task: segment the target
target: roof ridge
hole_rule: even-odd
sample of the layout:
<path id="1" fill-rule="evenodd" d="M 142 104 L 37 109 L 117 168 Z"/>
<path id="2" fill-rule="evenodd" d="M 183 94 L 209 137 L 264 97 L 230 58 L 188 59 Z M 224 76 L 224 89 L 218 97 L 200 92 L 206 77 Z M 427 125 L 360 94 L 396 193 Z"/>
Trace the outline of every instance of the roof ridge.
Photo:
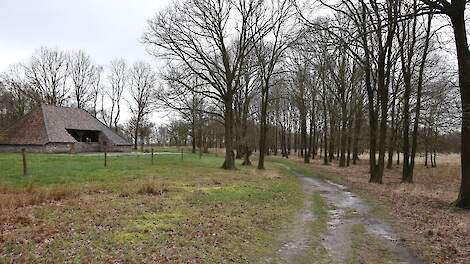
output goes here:
<path id="1" fill-rule="evenodd" d="M 62 108 L 75 109 L 84 110 L 84 109 L 72 106 L 59 106 L 51 104 L 41 103 L 42 106 L 53 107 L 53 108 L 62 109 L 60 108 L 64 109 Z"/>

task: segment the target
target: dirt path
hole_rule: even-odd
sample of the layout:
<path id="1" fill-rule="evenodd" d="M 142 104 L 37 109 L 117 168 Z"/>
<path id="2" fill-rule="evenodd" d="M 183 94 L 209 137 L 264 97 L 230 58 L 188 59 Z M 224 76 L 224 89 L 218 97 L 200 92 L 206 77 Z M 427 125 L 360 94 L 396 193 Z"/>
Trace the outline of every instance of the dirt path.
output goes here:
<path id="1" fill-rule="evenodd" d="M 413 263 L 422 263 L 402 242 L 399 236 L 395 233 L 390 225 L 383 220 L 375 218 L 369 214 L 372 208 L 360 198 L 351 192 L 344 186 L 322 179 L 307 177 L 295 171 L 291 170 L 302 184 L 306 197 L 303 209 L 299 212 L 289 230 L 281 236 L 282 245 L 273 256 L 263 260 L 262 263 Z M 314 213 L 311 197 L 319 194 L 327 206 L 327 229 L 319 234 L 314 232 L 315 221 L 320 221 Z M 320 252 L 327 251 L 321 259 L 310 252 Z M 315 236 L 319 243 L 314 244 Z"/>
<path id="2" fill-rule="evenodd" d="M 295 220 L 288 232 L 282 235 L 281 242 L 282 240 L 281 246 L 275 253 L 275 254 L 264 259 L 262 259 L 261 263 L 283 263 L 287 264 L 292 263 L 300 263 L 306 251 L 309 248 L 313 234 L 310 225 L 314 220 L 313 212 L 309 209 L 313 203 L 307 199 L 304 203 L 304 207 L 301 211 L 297 213 Z"/>

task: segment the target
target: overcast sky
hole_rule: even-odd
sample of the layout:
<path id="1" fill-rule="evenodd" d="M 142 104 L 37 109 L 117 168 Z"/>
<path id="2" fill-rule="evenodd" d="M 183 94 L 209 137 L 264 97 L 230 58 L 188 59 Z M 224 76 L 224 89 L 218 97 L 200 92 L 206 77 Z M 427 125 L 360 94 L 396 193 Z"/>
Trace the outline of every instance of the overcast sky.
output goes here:
<path id="1" fill-rule="evenodd" d="M 64 49 L 82 49 L 92 56 L 96 63 L 106 64 L 113 58 L 122 57 L 130 61 L 149 58 L 139 40 L 145 28 L 147 19 L 151 17 L 158 11 L 166 7 L 172 0 L 0 0 L 0 72 L 5 70 L 10 64 L 28 59 L 36 49 L 42 46 L 57 47 Z"/>

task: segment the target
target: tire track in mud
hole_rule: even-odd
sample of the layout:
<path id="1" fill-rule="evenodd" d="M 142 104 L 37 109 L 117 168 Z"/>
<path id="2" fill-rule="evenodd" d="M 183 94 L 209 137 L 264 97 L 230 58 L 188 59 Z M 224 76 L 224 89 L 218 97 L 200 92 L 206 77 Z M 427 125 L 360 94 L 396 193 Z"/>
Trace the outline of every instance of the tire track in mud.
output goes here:
<path id="1" fill-rule="evenodd" d="M 418 259 L 415 254 L 404 245 L 400 237 L 393 229 L 391 225 L 380 219 L 372 218 L 369 213 L 372 208 L 355 194 L 351 192 L 344 186 L 330 181 L 306 176 L 292 169 L 285 165 L 281 165 L 293 173 L 299 180 L 303 186 L 304 193 L 310 197 L 314 194 L 318 194 L 325 200 L 328 205 L 328 214 L 327 231 L 321 236 L 321 243 L 328 253 L 329 260 L 322 261 L 314 260 L 310 262 L 305 260 L 304 256 L 309 248 L 312 234 L 311 225 L 316 218 L 312 210 L 312 200 L 306 199 L 304 203 L 304 208 L 297 214 L 293 224 L 287 232 L 280 238 L 282 245 L 273 256 L 262 260 L 261 263 L 298 263 L 301 258 L 303 263 L 337 263 L 349 263 L 353 256 L 353 251 L 352 247 L 354 240 L 354 226 L 363 226 L 366 235 L 370 236 L 377 240 L 380 244 L 380 248 L 387 251 L 388 254 L 392 256 L 393 263 L 404 263 L 419 264 L 424 263 Z M 360 263 L 371 263 L 366 261 Z"/>

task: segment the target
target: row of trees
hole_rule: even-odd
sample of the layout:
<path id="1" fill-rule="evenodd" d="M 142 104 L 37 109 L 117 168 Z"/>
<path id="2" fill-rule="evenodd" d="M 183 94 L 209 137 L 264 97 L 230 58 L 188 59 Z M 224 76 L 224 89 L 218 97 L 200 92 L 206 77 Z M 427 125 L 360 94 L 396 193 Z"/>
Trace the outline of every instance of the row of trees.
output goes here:
<path id="1" fill-rule="evenodd" d="M 68 52 L 55 48 L 42 47 L 36 51 L 27 62 L 13 65 L 1 75 L 0 82 L 0 128 L 7 128 L 33 108 L 42 103 L 59 106 L 70 106 L 85 109 L 106 124 L 120 132 L 125 132 L 134 142 L 136 148 L 140 134 L 145 138 L 145 128 L 151 124 L 147 119 L 148 115 L 155 109 L 155 102 L 157 82 L 157 75 L 148 63 L 139 61 L 130 65 L 123 59 L 112 60 L 109 65 L 103 66 L 95 64 L 90 56 L 83 51 Z M 124 104 L 131 113 L 131 118 L 125 125 L 121 125 L 122 108 Z"/>
<path id="2" fill-rule="evenodd" d="M 156 92 L 156 75 L 147 63 L 138 62 L 130 66 L 122 59 L 112 61 L 107 67 L 96 66 L 84 52 L 66 52 L 55 49 L 42 48 L 25 64 L 13 67 L 3 75 L 0 88 L 1 120 L 4 124 L 25 113 L 30 106 L 42 102 L 58 105 L 70 105 L 87 109 L 108 125 L 126 132 L 137 144 L 139 136 L 150 143 L 151 134 L 162 143 L 185 144 L 191 142 L 194 151 L 223 146 L 226 150 L 223 169 L 235 169 L 235 158 L 243 159 L 243 165 L 249 165 L 252 152 L 259 149 L 258 168 L 263 170 L 265 155 L 279 152 L 287 158 L 293 152 L 303 157 L 305 164 L 318 155 L 326 165 L 337 158 L 339 166 L 348 166 L 357 162 L 361 153 L 369 153 L 370 182 L 382 183 L 384 171 L 395 162 L 403 166 L 402 182 L 412 183 L 417 153 L 426 153 L 435 166 L 435 152 L 442 148 L 441 140 L 449 140 L 462 122 L 462 183 L 457 205 L 464 207 L 470 206 L 470 177 L 469 120 L 468 71 L 470 56 L 467 43 L 464 16 L 465 0 L 409 0 L 405 1 L 383 0 L 294 1 L 290 0 L 187 0 L 176 2 L 150 19 L 142 40 L 151 55 L 167 62 L 161 77 L 161 89 Z M 443 14 L 451 18 L 457 50 L 458 80 L 444 53 L 440 33 L 446 21 L 436 19 Z M 157 105 L 178 112 L 180 116 L 166 127 L 154 128 L 148 117 Z M 133 118 L 124 125 L 120 125 L 122 100 L 126 100 Z"/>
<path id="3" fill-rule="evenodd" d="M 457 86 L 456 78 L 442 51 L 439 37 L 442 21 L 435 18 L 442 13 L 452 17 L 462 15 L 465 1 L 448 3 L 444 0 L 435 1 L 380 1 L 374 0 L 306 1 L 301 3 L 287 0 L 248 0 L 240 1 L 188 0 L 174 3 L 149 21 L 143 40 L 151 54 L 168 62 L 164 75 L 165 89 L 159 96 L 165 106 L 180 112 L 191 128 L 190 135 L 194 144 L 205 145 L 204 126 L 210 121 L 218 121 L 224 126 L 225 169 L 235 169 L 235 158 L 244 158 L 244 164 L 251 164 L 249 157 L 253 150 L 259 149 L 258 169 L 264 169 L 264 156 L 271 152 L 289 156 L 292 145 L 307 163 L 319 153 L 326 165 L 334 159 L 339 159 L 339 166 L 348 166 L 357 162 L 360 152 L 369 152 L 370 182 L 382 183 L 384 172 L 395 161 L 403 166 L 402 182 L 412 183 L 417 152 L 433 153 L 433 165 L 439 139 L 457 129 L 463 112 L 462 145 L 462 189 L 457 203 L 461 206 L 469 206 L 470 189 L 468 183 L 470 168 L 466 168 L 466 152 L 465 111 L 460 111 L 460 104 L 465 105 L 464 97 L 460 102 L 458 87 L 464 92 L 461 69 Z M 453 26 L 465 27 L 458 21 L 453 21 Z M 464 64 L 459 56 L 459 69 Z"/>

